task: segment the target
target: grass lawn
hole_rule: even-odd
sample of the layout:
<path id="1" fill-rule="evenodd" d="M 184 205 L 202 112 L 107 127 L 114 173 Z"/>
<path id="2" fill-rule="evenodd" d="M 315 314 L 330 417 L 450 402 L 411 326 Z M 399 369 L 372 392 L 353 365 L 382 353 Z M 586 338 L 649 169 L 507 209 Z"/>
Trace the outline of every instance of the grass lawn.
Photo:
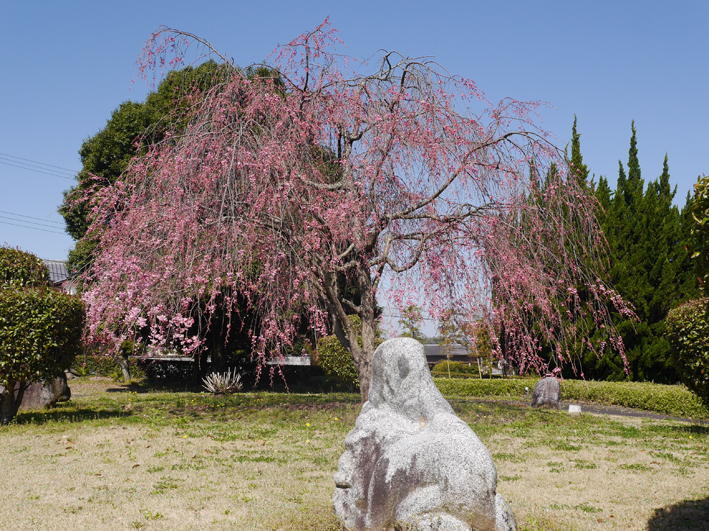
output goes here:
<path id="1" fill-rule="evenodd" d="M 13 424 L 0 428 L 0 461 L 6 486 L 0 506 L 0 521 L 14 529 L 340 529 L 329 502 L 333 491 L 332 476 L 346 435 L 358 414 L 358 396 L 347 394 L 318 394 L 244 393 L 223 398 L 199 393 L 133 392 L 107 379 L 81 379 L 70 381 L 74 399 L 50 411 L 21 413 Z M 452 405 L 491 450 L 498 469 L 498 489 L 511 504 L 522 529 L 701 529 L 707 518 L 709 482 L 708 425 L 644 419 L 587 415 L 572 418 L 562 411 L 540 411 L 503 404 L 453 398 Z"/>

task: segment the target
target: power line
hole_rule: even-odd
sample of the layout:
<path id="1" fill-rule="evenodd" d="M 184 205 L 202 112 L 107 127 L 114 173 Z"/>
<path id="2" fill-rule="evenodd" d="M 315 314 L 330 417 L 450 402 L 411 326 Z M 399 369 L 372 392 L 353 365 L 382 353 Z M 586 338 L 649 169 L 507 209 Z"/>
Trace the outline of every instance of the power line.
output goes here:
<path id="1" fill-rule="evenodd" d="M 63 226 L 63 223 L 53 220 L 46 218 L 37 217 L 4 210 L 0 209 L 0 213 L 7 214 L 11 216 L 25 218 L 47 222 L 54 224 L 54 225 Z"/>
<path id="2" fill-rule="evenodd" d="M 3 224 L 15 226 L 27 229 L 37 230 L 40 231 L 64 235 L 66 233 L 57 231 L 40 228 L 31 226 L 14 223 L 8 221 L 4 221 L 0 220 L 0 223 Z"/>
<path id="3" fill-rule="evenodd" d="M 19 161 L 28 162 L 34 165 L 44 166 L 50 168 L 51 168 L 74 175 L 79 171 L 60 166 L 43 162 L 6 153 L 0 152 L 0 156 L 4 158 L 11 159 L 15 159 Z"/>
<path id="4" fill-rule="evenodd" d="M 43 227 L 53 229 L 59 229 L 60 227 L 51 224 L 22 219 L 19 219 L 15 216 L 8 216 L 0 214 L 0 218 L 12 221 L 30 225 Z"/>
<path id="5" fill-rule="evenodd" d="M 71 181 L 74 179 L 68 176 L 55 173 L 39 168 L 27 166 L 21 164 L 17 164 L 0 159 L 0 164 L 4 164 L 4 165 L 22 169 L 35 172 L 54 177 Z"/>

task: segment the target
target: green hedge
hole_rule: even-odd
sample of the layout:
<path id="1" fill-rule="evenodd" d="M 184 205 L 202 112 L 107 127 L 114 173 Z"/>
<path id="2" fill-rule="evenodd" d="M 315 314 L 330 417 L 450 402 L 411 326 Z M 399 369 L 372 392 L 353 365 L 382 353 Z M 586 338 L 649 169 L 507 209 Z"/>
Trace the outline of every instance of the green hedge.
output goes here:
<path id="1" fill-rule="evenodd" d="M 16 249 L 4 247 L 0 247 L 0 289 L 15 289 L 34 286 L 48 286 L 49 282 L 49 275 L 48 270 L 44 263 L 37 257 L 29 253 Z"/>
<path id="2" fill-rule="evenodd" d="M 116 361 L 113 357 L 90 353 L 83 353 L 75 357 L 71 366 L 71 371 L 78 376 L 99 376 L 112 377 L 120 375 L 120 369 Z"/>
<path id="3" fill-rule="evenodd" d="M 71 366 L 71 371 L 78 376 L 99 376 L 108 377 L 118 381 L 122 380 L 123 376 L 120 367 L 115 358 L 110 356 L 91 353 L 82 353 L 75 358 Z M 136 358 L 130 358 L 128 365 L 132 380 L 137 380 L 145 377 L 145 372 L 138 364 Z"/>
<path id="4" fill-rule="evenodd" d="M 28 288 L 26 289 L 0 289 L 0 385 L 22 381 L 36 381 L 51 378 L 69 367 L 74 356 L 79 352 L 84 318 L 83 305 L 79 299 L 50 288 Z"/>
<path id="5" fill-rule="evenodd" d="M 605 382 L 574 380 L 562 380 L 561 385 L 562 400 L 576 400 L 608 405 L 615 405 L 640 409 L 671 415 L 695 418 L 709 418 L 709 410 L 696 395 L 682 385 L 667 385 L 639 382 Z M 444 395 L 454 397 L 505 397 L 528 400 L 525 388 L 532 389 L 539 379 L 535 378 L 505 379 L 457 379 L 435 378 L 436 385 Z"/>
<path id="6" fill-rule="evenodd" d="M 479 378 L 480 375 L 479 366 L 459 361 L 451 361 L 445 360 L 435 364 L 431 370 L 433 376 L 457 378 Z"/>
<path id="7" fill-rule="evenodd" d="M 682 382 L 702 399 L 705 405 L 709 405 L 709 298 L 704 298 L 685 303 L 670 311 L 665 322 L 665 333 L 673 348 L 672 354 L 672 360 Z"/>

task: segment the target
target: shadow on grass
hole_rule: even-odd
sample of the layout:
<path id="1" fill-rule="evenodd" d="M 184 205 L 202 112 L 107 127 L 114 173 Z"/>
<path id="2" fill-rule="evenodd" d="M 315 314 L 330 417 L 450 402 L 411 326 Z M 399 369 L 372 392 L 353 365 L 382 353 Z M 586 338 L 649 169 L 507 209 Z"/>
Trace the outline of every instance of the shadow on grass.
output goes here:
<path id="1" fill-rule="evenodd" d="M 264 378 L 259 382 L 245 381 L 242 392 L 247 393 L 253 393 L 264 392 L 287 395 L 294 394 L 304 394 L 358 393 L 358 391 L 346 387 L 334 385 L 327 382 L 313 383 L 309 381 L 304 382 L 296 381 L 289 381 L 287 386 L 280 380 L 269 381 L 268 378 Z M 145 379 L 133 381 L 129 384 L 119 384 L 104 390 L 109 393 L 118 393 L 133 392 L 141 394 L 158 392 L 177 393 L 201 393 L 205 392 L 202 382 L 193 382 L 181 380 L 152 380 Z"/>
<path id="2" fill-rule="evenodd" d="M 12 422 L 19 425 L 30 424 L 43 424 L 51 422 L 66 422 L 68 423 L 104 419 L 126 417 L 131 415 L 131 412 L 112 409 L 80 408 L 55 408 L 55 409 L 31 411 L 24 411 L 19 413 Z"/>
<path id="3" fill-rule="evenodd" d="M 704 499 L 683 501 L 667 507 L 656 509 L 648 524 L 647 528 L 649 531 L 672 530 L 705 530 L 709 519 L 709 497 Z"/>
<path id="4" fill-rule="evenodd" d="M 140 393 L 165 392 L 177 393 L 182 392 L 189 392 L 191 393 L 203 391 L 202 386 L 195 383 L 168 381 L 163 381 L 140 380 L 125 384 L 120 384 L 116 387 L 107 388 L 105 391 L 111 393 L 131 392 Z"/>
<path id="5" fill-rule="evenodd" d="M 652 426 L 651 430 L 656 432 L 677 435 L 685 434 L 702 435 L 709 435 L 709 424 L 705 423 L 700 424 L 672 425 Z"/>
<path id="6" fill-rule="evenodd" d="M 679 431 L 687 433 L 697 434 L 704 435 L 709 435 L 709 424 L 692 424 L 694 425 L 682 426 L 671 426 L 675 431 Z"/>

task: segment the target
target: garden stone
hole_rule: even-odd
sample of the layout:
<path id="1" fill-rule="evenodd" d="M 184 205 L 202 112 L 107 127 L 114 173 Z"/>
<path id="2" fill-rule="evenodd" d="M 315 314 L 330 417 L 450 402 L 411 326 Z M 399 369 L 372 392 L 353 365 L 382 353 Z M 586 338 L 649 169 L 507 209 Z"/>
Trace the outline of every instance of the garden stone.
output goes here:
<path id="1" fill-rule="evenodd" d="M 542 407 L 559 408 L 560 392 L 560 385 L 558 379 L 552 376 L 547 376 L 537 383 L 533 391 L 531 406 L 534 407 Z"/>
<path id="2" fill-rule="evenodd" d="M 37 382 L 30 384 L 23 394 L 20 410 L 41 409 L 50 407 L 61 401 L 68 401 L 71 396 L 71 392 L 67 382 L 66 374 L 63 374 L 52 379 L 42 382 Z"/>
<path id="3" fill-rule="evenodd" d="M 374 352 L 369 399 L 363 406 L 354 428 L 345 439 L 345 451 L 340 458 L 338 470 L 334 477 L 336 487 L 333 500 L 336 513 L 347 530 L 398 528 L 424 530 L 516 530 L 514 518 L 507 504 L 496 492 L 496 470 L 489 452 L 468 425 L 457 417 L 448 403 L 436 388 L 426 364 L 423 345 L 411 338 L 397 338 L 385 342 Z"/>

